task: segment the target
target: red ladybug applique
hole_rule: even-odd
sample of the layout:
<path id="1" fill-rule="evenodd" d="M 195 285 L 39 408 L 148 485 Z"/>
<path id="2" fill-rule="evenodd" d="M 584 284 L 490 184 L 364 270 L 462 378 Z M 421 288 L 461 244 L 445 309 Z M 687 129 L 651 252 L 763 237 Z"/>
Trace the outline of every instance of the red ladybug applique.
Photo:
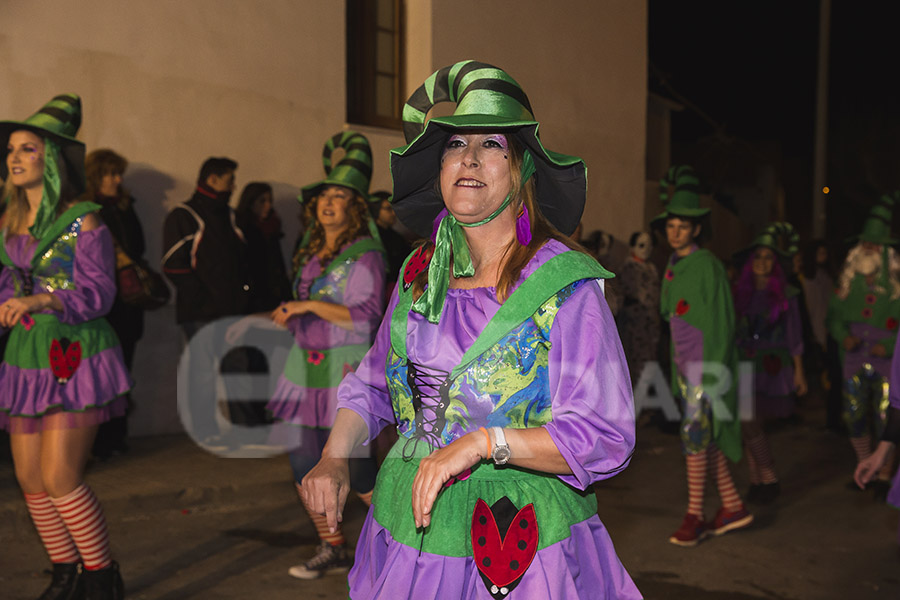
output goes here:
<path id="1" fill-rule="evenodd" d="M 518 584 L 536 554 L 538 542 L 538 527 L 533 503 L 518 510 L 505 495 L 490 507 L 482 499 L 478 499 L 472 515 L 471 536 L 474 559 L 482 579 L 488 591 L 495 600 L 505 599 Z"/>
<path id="2" fill-rule="evenodd" d="M 81 363 L 82 354 L 82 350 L 80 342 L 71 342 L 66 338 L 52 340 L 49 356 L 51 369 L 59 384 L 65 384 L 72 376 Z"/>
<path id="3" fill-rule="evenodd" d="M 690 305 L 683 299 L 680 299 L 677 304 L 675 308 L 675 314 L 680 317 L 687 313 L 690 309 Z"/>
<path id="4" fill-rule="evenodd" d="M 408 290 L 414 280 L 423 270 L 427 268 L 434 253 L 434 244 L 430 243 L 426 243 L 418 248 L 408 261 L 404 270 L 403 277 L 403 287 L 404 291 Z"/>

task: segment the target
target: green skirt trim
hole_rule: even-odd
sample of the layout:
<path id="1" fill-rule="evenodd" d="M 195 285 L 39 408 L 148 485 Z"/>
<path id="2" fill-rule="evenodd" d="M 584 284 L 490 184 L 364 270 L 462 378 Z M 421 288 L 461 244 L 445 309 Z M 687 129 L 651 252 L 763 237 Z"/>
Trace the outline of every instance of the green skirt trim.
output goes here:
<path id="1" fill-rule="evenodd" d="M 293 383 L 306 388 L 323 389 L 334 388 L 340 383 L 346 373 L 354 370 L 368 350 L 370 346 L 366 344 L 350 345 L 321 350 L 314 350 L 302 349 L 294 343 L 286 362 L 284 376 Z"/>
<path id="2" fill-rule="evenodd" d="M 419 441 L 412 460 L 404 461 L 401 454 L 408 438 L 401 437 L 391 449 L 380 469 L 373 497 L 374 519 L 390 532 L 394 540 L 427 553 L 451 557 L 471 557 L 472 552 L 470 531 L 473 511 L 478 499 L 484 500 L 489 506 L 505 496 L 519 509 L 529 504 L 534 504 L 539 533 L 538 550 L 568 538 L 571 526 L 586 520 L 597 514 L 597 502 L 592 489 L 582 492 L 562 482 L 558 477 L 510 466 L 498 467 L 490 463 L 478 463 L 468 478 L 443 488 L 432 510 L 431 523 L 424 531 L 415 527 L 412 513 L 411 488 L 420 460 L 434 450 L 426 443 Z"/>
<path id="3" fill-rule="evenodd" d="M 54 340 L 61 342 L 66 339 L 71 343 L 80 342 L 82 360 L 119 345 L 119 341 L 114 331 L 105 319 L 101 318 L 74 325 L 60 322 L 55 315 L 45 314 L 33 314 L 34 324 L 29 332 L 20 322 L 12 329 L 4 359 L 7 364 L 23 369 L 50 369 L 50 351 Z"/>

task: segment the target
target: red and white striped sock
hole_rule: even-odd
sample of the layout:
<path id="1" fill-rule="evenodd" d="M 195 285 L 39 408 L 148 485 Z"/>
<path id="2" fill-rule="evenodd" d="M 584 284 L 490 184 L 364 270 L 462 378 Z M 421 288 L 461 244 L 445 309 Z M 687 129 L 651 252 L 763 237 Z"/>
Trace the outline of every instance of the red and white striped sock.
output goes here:
<path id="1" fill-rule="evenodd" d="M 334 533 L 330 532 L 327 523 L 326 517 L 311 510 L 304 500 L 301 492 L 302 488 L 301 484 L 294 482 L 302 503 L 306 511 L 314 525 L 321 540 L 327 542 L 333 546 L 341 545 L 345 543 L 345 539 L 343 535 L 339 524 Z"/>
<path id="2" fill-rule="evenodd" d="M 765 484 L 769 484 L 777 482 L 778 478 L 775 472 L 773 459 L 767 438 L 763 433 L 746 440 L 746 445 L 749 451 L 748 457 L 748 461 L 753 460 L 756 464 L 759 475 L 759 482 Z"/>
<path id="3" fill-rule="evenodd" d="M 80 562 L 80 556 L 74 541 L 46 491 L 34 494 L 24 493 L 26 505 L 42 542 L 52 563 L 65 563 L 72 564 Z"/>
<path id="4" fill-rule="evenodd" d="M 707 456 L 706 452 L 701 452 L 696 454 L 687 454 L 686 456 L 688 487 L 689 496 L 688 513 L 703 518 L 704 491 L 707 466 Z"/>
<path id="5" fill-rule="evenodd" d="M 761 483 L 761 479 L 759 467 L 750 449 L 746 439 L 745 438 L 744 443 L 745 456 L 747 461 L 749 473 L 749 480 L 751 485 L 757 485 Z"/>
<path id="6" fill-rule="evenodd" d="M 372 503 L 372 498 L 374 489 L 366 493 L 357 493 L 358 497 L 365 503 L 367 507 L 371 507 Z"/>
<path id="7" fill-rule="evenodd" d="M 719 494 L 722 500 L 722 504 L 727 511 L 734 512 L 743 508 L 743 503 L 736 489 L 728 467 L 727 460 L 723 453 L 715 445 L 710 445 L 708 449 L 710 468 L 717 483 Z"/>
<path id="8" fill-rule="evenodd" d="M 111 564 L 111 556 L 106 521 L 100 504 L 90 487 L 83 483 L 65 497 L 51 499 L 65 524 L 80 553 L 86 570 L 97 570 L 105 568 Z"/>
<path id="9" fill-rule="evenodd" d="M 871 438 L 870 434 L 865 434 L 858 437 L 851 437 L 849 438 L 857 457 L 857 461 L 861 462 L 870 456 L 872 452 L 871 446 L 872 446 Z"/>

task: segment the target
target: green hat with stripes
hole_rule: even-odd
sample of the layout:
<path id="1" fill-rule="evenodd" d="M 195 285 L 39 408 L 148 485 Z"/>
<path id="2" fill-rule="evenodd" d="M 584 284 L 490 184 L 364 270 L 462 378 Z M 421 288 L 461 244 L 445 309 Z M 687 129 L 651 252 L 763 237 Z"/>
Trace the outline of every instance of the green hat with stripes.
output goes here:
<path id="1" fill-rule="evenodd" d="M 85 190 L 85 175 L 84 171 L 85 145 L 75 137 L 82 120 L 81 98 L 74 94 L 62 94 L 56 96 L 46 104 L 36 113 L 23 121 L 0 121 L 0 162 L 0 177 L 5 181 L 8 175 L 6 162 L 7 152 L 5 143 L 13 132 L 25 129 L 53 142 L 59 149 L 60 156 L 66 165 L 69 180 L 78 195 Z"/>
<path id="2" fill-rule="evenodd" d="M 326 175 L 325 179 L 306 186 L 301 189 L 300 202 L 306 202 L 318 195 L 325 186 L 332 185 L 344 186 L 355 191 L 366 201 L 372 201 L 369 197 L 369 188 L 372 171 L 372 152 L 369 142 L 365 136 L 349 129 L 336 134 L 327 140 L 323 149 L 322 159 Z M 333 166 L 333 156 L 337 148 L 344 150 L 346 154 Z"/>
<path id="3" fill-rule="evenodd" d="M 705 216 L 709 213 L 711 209 L 700 207 L 700 185 L 699 180 L 693 168 L 687 165 L 671 166 L 665 176 L 660 181 L 660 199 L 666 209 L 651 220 L 651 224 L 658 224 L 671 217 L 678 217 L 697 218 Z"/>
<path id="4" fill-rule="evenodd" d="M 893 209 L 900 197 L 900 191 L 896 191 L 890 194 L 884 194 L 870 210 L 869 214 L 864 223 L 862 233 L 858 236 L 857 241 L 869 242 L 881 245 L 894 245 L 898 243 L 898 239 L 891 236 Z"/>
<path id="5" fill-rule="evenodd" d="M 792 258 L 799 250 L 800 236 L 789 222 L 774 222 L 765 228 L 751 243 L 746 250 L 750 250 L 761 247 L 770 248 L 777 254 L 783 258 Z"/>
<path id="6" fill-rule="evenodd" d="M 424 237 L 432 235 L 433 221 L 444 208 L 438 189 L 440 162 L 446 141 L 451 134 L 468 131 L 498 131 L 515 139 L 526 153 L 530 153 L 535 167 L 534 177 L 538 203 L 545 217 L 563 234 L 571 234 L 579 222 L 584 208 L 587 184 L 585 163 L 581 158 L 557 153 L 545 149 L 539 138 L 537 122 L 526 94 L 515 80 L 500 68 L 471 59 L 437 70 L 411 95 L 403 109 L 403 128 L 407 145 L 391 150 L 391 170 L 393 182 L 393 204 L 396 214 L 407 227 Z M 455 102 L 457 107 L 451 116 L 434 117 L 425 122 L 428 111 L 439 102 Z"/>

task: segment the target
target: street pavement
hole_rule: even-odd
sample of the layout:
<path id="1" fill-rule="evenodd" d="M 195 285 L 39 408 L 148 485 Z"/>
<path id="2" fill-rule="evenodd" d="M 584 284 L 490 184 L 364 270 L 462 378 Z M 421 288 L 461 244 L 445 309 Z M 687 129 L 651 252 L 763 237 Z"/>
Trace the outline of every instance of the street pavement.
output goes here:
<path id="1" fill-rule="evenodd" d="M 756 518 L 751 528 L 706 541 L 694 548 L 673 547 L 666 539 L 681 523 L 686 504 L 685 472 L 677 437 L 650 424 L 638 428 L 638 444 L 629 469 L 597 487 L 598 510 L 614 541 L 619 556 L 647 599 L 737 600 L 900 599 L 900 558 L 896 538 L 899 512 L 876 500 L 871 492 L 847 490 L 855 463 L 847 438 L 823 430 L 824 416 L 811 399 L 801 410 L 801 423 L 778 427 L 770 436 L 783 486 L 782 496 L 770 507 L 751 507 Z M 120 562 L 129 599 L 164 600 L 203 599 L 316 599 L 347 598 L 346 576 L 336 574 L 313 582 L 288 577 L 287 568 L 312 554 L 317 541 L 313 527 L 300 508 L 294 492 L 287 458 L 227 459 L 208 454 L 182 435 L 133 438 L 128 454 L 90 466 L 87 479 L 105 506 L 114 556 Z M 0 452 L 0 599 L 31 600 L 46 586 L 48 562 L 30 522 L 14 478 L 7 448 Z M 345 517 L 345 536 L 356 540 L 366 509 L 352 496 Z M 713 484 L 707 483 L 707 517 L 719 507 Z M 741 491 L 747 488 L 746 463 L 733 468 Z"/>

